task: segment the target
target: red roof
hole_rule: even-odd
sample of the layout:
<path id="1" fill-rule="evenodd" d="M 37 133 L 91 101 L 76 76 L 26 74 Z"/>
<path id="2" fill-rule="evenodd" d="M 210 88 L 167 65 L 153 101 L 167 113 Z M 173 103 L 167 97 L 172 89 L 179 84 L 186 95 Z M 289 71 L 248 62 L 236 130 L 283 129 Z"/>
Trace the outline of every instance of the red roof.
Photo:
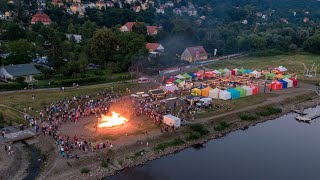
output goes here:
<path id="1" fill-rule="evenodd" d="M 160 45 L 159 43 L 148 43 L 147 42 L 146 47 L 148 50 L 153 51 L 157 49 Z"/>
<path id="2" fill-rule="evenodd" d="M 126 26 L 129 32 L 133 30 L 132 29 L 134 25 L 136 22 L 128 22 L 123 26 Z"/>
<path id="3" fill-rule="evenodd" d="M 194 47 L 189 47 L 187 48 L 190 53 L 192 56 L 192 57 L 203 56 L 207 56 L 207 53 L 203 47 L 204 46 L 196 46 Z"/>
<path id="4" fill-rule="evenodd" d="M 156 26 L 147 26 L 147 34 L 151 35 L 156 34 L 157 34 L 158 27 Z"/>
<path id="5" fill-rule="evenodd" d="M 52 21 L 51 20 L 49 16 L 43 13 L 38 13 L 33 16 L 32 17 L 31 23 L 34 24 L 37 22 L 42 22 L 44 24 L 51 24 Z"/>

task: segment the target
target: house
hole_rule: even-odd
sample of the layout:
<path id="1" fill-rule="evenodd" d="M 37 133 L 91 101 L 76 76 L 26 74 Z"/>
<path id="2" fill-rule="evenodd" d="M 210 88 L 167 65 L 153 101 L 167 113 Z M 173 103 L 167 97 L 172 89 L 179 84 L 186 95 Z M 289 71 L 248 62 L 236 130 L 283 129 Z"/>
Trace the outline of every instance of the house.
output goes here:
<path id="1" fill-rule="evenodd" d="M 45 25 L 50 25 L 52 22 L 49 16 L 43 13 L 36 13 L 36 14 L 32 16 L 31 23 L 32 24 L 37 24 L 35 23 L 40 22 L 43 23 Z"/>
<path id="2" fill-rule="evenodd" d="M 72 0 L 73 3 L 81 3 L 81 0 Z"/>
<path id="3" fill-rule="evenodd" d="M 161 14 L 165 14 L 165 9 L 162 7 L 158 8 L 156 8 L 156 13 Z"/>
<path id="4" fill-rule="evenodd" d="M 173 7 L 174 5 L 175 4 L 171 1 L 168 1 L 164 4 L 168 7 Z"/>
<path id="5" fill-rule="evenodd" d="M 73 40 L 77 43 L 80 43 L 82 39 L 82 36 L 78 34 L 66 34 L 66 36 L 68 39 L 69 40 Z"/>
<path id="6" fill-rule="evenodd" d="M 83 8 L 81 9 L 85 10 L 86 8 L 90 8 L 91 9 L 96 8 L 96 4 L 94 3 L 84 3 L 82 4 Z"/>
<path id="7" fill-rule="evenodd" d="M 134 6 L 133 9 L 134 12 L 140 12 L 141 10 L 141 6 L 137 5 L 138 6 Z"/>
<path id="8" fill-rule="evenodd" d="M 307 17 L 306 16 L 303 20 L 304 23 L 306 23 L 310 21 L 311 20 Z"/>
<path id="9" fill-rule="evenodd" d="M 6 19 L 6 18 L 5 14 L 1 11 L 0 12 L 0 19 L 2 20 Z"/>
<path id="10" fill-rule="evenodd" d="M 101 10 L 102 8 L 106 8 L 107 4 L 104 2 L 100 0 L 96 2 L 96 8 Z"/>
<path id="11" fill-rule="evenodd" d="M 25 78 L 25 82 L 32 82 L 34 79 L 34 75 L 40 74 L 41 72 L 37 70 L 33 64 L 16 64 L 18 65 L 14 65 L 2 66 L 0 69 L 0 79 L 5 80 L 3 81 L 11 80 L 15 79 L 19 77 L 23 77 Z"/>
<path id="12" fill-rule="evenodd" d="M 70 9 L 73 14 L 77 14 L 78 12 L 79 16 L 84 16 L 84 9 L 82 5 L 80 4 L 72 4 L 70 7 Z"/>
<path id="13" fill-rule="evenodd" d="M 179 8 L 175 8 L 174 10 L 173 8 L 173 13 L 177 15 L 182 15 L 182 10 Z"/>
<path id="14" fill-rule="evenodd" d="M 193 8 L 191 8 L 187 10 L 188 15 L 191 16 L 197 16 L 197 10 Z"/>
<path id="15" fill-rule="evenodd" d="M 64 4 L 62 0 L 52 0 L 52 5 L 60 7 L 65 5 Z"/>
<path id="16" fill-rule="evenodd" d="M 203 61 L 208 59 L 208 55 L 204 48 L 202 47 L 204 46 L 197 46 L 193 47 L 189 47 L 185 49 L 181 56 L 181 60 L 185 60 L 191 62 L 199 61 Z"/>
<path id="17" fill-rule="evenodd" d="M 147 10 L 149 8 L 149 4 L 148 3 L 145 3 L 141 4 L 141 9 L 143 10 Z"/>
<path id="18" fill-rule="evenodd" d="M 114 7 L 114 3 L 111 1 L 107 1 L 106 3 L 107 7 Z"/>
<path id="19" fill-rule="evenodd" d="M 146 43 L 146 49 L 148 49 L 150 53 L 163 53 L 164 51 L 164 47 L 159 43 Z"/>
<path id="20" fill-rule="evenodd" d="M 137 23 L 135 22 L 127 22 L 126 24 L 121 27 L 120 26 L 120 31 L 123 32 L 131 32 L 134 25 L 135 24 Z"/>
<path id="21" fill-rule="evenodd" d="M 156 26 L 147 26 L 147 34 L 152 36 L 153 35 L 157 35 L 158 33 L 158 27 Z"/>

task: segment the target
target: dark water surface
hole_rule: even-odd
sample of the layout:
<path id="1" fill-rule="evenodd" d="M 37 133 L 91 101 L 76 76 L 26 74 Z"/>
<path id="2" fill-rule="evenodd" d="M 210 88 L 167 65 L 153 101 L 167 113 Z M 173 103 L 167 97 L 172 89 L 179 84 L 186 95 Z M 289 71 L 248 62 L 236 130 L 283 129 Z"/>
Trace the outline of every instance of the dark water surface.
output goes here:
<path id="1" fill-rule="evenodd" d="M 114 176 L 107 179 L 116 180 L 211 180 L 215 179 L 222 180 L 269 180 L 273 179 L 286 180 L 320 180 L 320 119 L 315 120 L 308 124 L 298 122 L 294 120 L 295 114 L 289 114 L 275 120 L 259 124 L 244 131 L 240 131 L 234 132 L 220 139 L 211 141 L 199 147 L 186 149 L 176 154 L 170 155 L 157 160 L 152 161 L 143 166 L 125 170 Z"/>

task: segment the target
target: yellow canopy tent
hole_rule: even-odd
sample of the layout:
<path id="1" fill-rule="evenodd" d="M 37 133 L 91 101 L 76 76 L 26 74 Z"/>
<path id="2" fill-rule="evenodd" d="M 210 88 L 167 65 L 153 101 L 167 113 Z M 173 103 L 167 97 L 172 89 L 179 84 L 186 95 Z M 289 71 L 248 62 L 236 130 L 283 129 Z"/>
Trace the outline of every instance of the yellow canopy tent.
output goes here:
<path id="1" fill-rule="evenodd" d="M 197 89 L 199 88 L 195 88 L 191 90 L 191 95 L 196 96 L 200 96 L 202 91 L 203 90 Z"/>

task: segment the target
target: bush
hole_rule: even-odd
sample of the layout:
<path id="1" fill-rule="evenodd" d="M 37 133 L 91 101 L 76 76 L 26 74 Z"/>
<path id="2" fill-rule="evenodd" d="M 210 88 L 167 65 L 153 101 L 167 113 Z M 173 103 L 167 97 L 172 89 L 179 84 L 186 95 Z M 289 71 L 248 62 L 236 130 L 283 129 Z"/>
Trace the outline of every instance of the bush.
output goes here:
<path id="1" fill-rule="evenodd" d="M 190 126 L 191 130 L 194 130 L 192 131 L 200 133 L 201 136 L 206 135 L 210 132 L 204 127 L 204 125 L 197 123 L 195 124 L 193 124 Z"/>
<path id="2" fill-rule="evenodd" d="M 190 141 L 199 139 L 201 136 L 201 134 L 197 132 L 193 132 L 189 134 L 186 138 L 187 141 Z"/>
<path id="3" fill-rule="evenodd" d="M 229 127 L 231 125 L 226 122 L 222 121 L 222 123 L 221 121 L 219 125 L 214 127 L 214 130 L 217 131 L 221 131 Z"/>
<path id="4" fill-rule="evenodd" d="M 5 121 L 4 123 L 4 117 L 2 111 L 0 111 L 0 128 L 3 128 L 4 126 Z"/>
<path id="5" fill-rule="evenodd" d="M 268 106 L 267 108 L 263 108 L 267 110 L 260 111 L 256 113 L 256 115 L 261 116 L 268 116 L 280 113 L 283 111 L 281 110 L 283 109 L 279 108 Z"/>
<path id="6" fill-rule="evenodd" d="M 172 141 L 167 142 L 159 144 L 154 147 L 154 150 L 161 151 L 162 151 L 170 147 L 181 145 L 185 143 L 182 139 L 178 138 L 179 139 L 176 139 Z"/>
<path id="7" fill-rule="evenodd" d="M 101 165 L 101 167 L 106 168 L 108 168 L 108 162 L 106 160 L 102 160 Z"/>
<path id="8" fill-rule="evenodd" d="M 249 114 L 250 113 L 247 113 L 243 112 L 245 113 L 240 113 L 239 117 L 240 117 L 241 120 L 250 121 L 252 121 L 258 119 L 258 116 Z"/>
<path id="9" fill-rule="evenodd" d="M 14 82 L 8 82 L 10 83 L 0 84 L 0 91 L 11 90 L 16 90 L 23 89 L 25 86 L 25 84 L 21 84 Z"/>
<path id="10" fill-rule="evenodd" d="M 82 167 L 84 168 L 81 168 L 80 172 L 83 174 L 86 174 L 90 172 L 90 169 L 86 167 Z"/>

